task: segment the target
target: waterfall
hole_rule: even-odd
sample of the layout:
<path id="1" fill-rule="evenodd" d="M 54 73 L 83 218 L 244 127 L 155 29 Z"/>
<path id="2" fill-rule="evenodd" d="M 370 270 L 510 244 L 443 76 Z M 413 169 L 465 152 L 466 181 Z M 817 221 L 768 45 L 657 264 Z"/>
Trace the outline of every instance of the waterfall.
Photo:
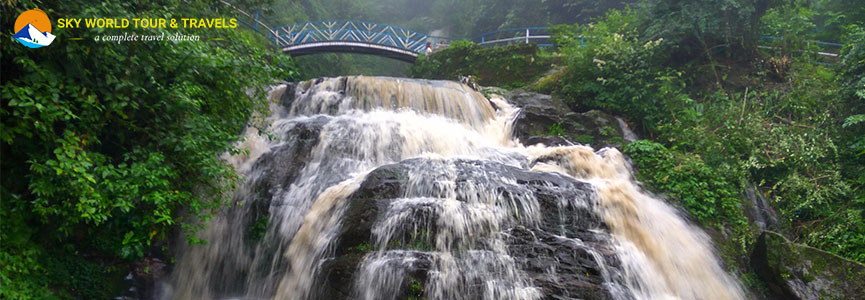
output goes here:
<path id="1" fill-rule="evenodd" d="M 612 148 L 524 146 L 510 134 L 518 109 L 497 95 L 490 98 L 457 82 L 357 76 L 319 79 L 273 87 L 271 125 L 263 135 L 249 128 L 240 146 L 248 151 L 226 158 L 244 178 L 230 205 L 213 218 L 199 235 L 207 245 L 186 245 L 178 250 L 176 267 L 166 285 L 166 299 L 577 299 L 745 299 L 740 284 L 723 270 L 706 235 L 663 201 L 640 190 L 622 153 Z"/>

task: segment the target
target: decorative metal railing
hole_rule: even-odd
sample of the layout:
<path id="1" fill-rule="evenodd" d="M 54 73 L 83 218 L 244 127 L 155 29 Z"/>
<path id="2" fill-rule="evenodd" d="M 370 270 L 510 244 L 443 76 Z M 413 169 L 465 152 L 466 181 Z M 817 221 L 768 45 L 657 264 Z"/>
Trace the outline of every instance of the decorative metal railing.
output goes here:
<path id="1" fill-rule="evenodd" d="M 548 46 L 553 46 L 551 40 L 551 36 L 548 32 L 546 27 L 528 27 L 524 28 L 520 28 L 504 29 L 492 32 L 482 34 L 478 37 L 474 38 L 473 41 L 481 45 L 488 46 L 492 46 L 517 43 L 534 43 L 541 47 Z"/>
<path id="2" fill-rule="evenodd" d="M 471 39 L 462 39 L 440 36 L 433 36 L 420 33 L 412 30 L 390 25 L 348 20 L 321 21 L 300 23 L 276 27 L 268 25 L 257 13 L 251 13 L 244 11 L 224 0 L 220 2 L 237 12 L 238 23 L 256 32 L 265 36 L 278 47 L 283 49 L 307 44 L 341 42 L 352 42 L 383 46 L 404 50 L 419 54 L 425 52 L 428 43 L 434 51 L 448 47 L 451 41 L 460 40 L 469 40 L 484 46 L 492 46 L 516 43 L 534 43 L 540 46 L 552 46 L 546 27 L 536 27 L 505 29 L 483 34 Z"/>
<path id="3" fill-rule="evenodd" d="M 237 19 L 241 25 L 243 25 L 265 36 L 277 45 L 282 42 L 278 36 L 276 31 L 269 25 L 261 19 L 258 12 L 251 14 L 235 6 L 224 0 L 221 0 L 222 4 L 232 9 L 238 14 Z"/>
<path id="4" fill-rule="evenodd" d="M 428 39 L 427 35 L 403 28 L 394 26 L 368 22 L 348 21 L 316 21 L 277 27 L 278 45 L 282 47 L 314 43 L 338 41 L 345 42 L 355 42 L 380 45 L 406 50 L 417 53 L 421 53 L 425 50 Z"/>
<path id="5" fill-rule="evenodd" d="M 804 44 L 797 44 L 795 49 L 787 49 L 790 45 L 785 45 L 783 38 L 771 36 L 761 36 L 761 43 L 756 47 L 771 52 L 775 52 L 779 51 L 783 52 L 788 51 L 799 53 L 811 54 L 811 63 L 830 66 L 839 60 L 840 50 L 844 45 L 839 43 L 811 40 L 804 41 Z"/>

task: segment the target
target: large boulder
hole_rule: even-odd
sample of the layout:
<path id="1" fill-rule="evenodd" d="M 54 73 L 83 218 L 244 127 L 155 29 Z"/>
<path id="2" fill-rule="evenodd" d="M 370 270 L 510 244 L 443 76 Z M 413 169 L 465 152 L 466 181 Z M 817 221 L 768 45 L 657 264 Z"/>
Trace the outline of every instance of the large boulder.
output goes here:
<path id="1" fill-rule="evenodd" d="M 573 112 L 563 100 L 557 97 L 518 89 L 510 91 L 505 91 L 498 89 L 486 89 L 488 93 L 499 94 L 522 109 L 515 120 L 513 135 L 525 145 L 544 144 L 548 146 L 569 145 L 577 143 L 591 146 L 596 148 L 621 146 L 636 139 L 635 135 L 628 127 L 627 123 L 621 119 L 598 110 L 593 110 L 582 113 Z"/>
<path id="2" fill-rule="evenodd" d="M 303 121 L 282 125 L 291 127 L 283 133 L 283 138 L 292 141 L 275 146 L 261 156 L 254 164 L 252 168 L 250 182 L 242 187 L 250 189 L 249 193 L 244 192 L 236 193 L 235 201 L 244 203 L 245 208 L 231 210 L 232 217 L 242 221 L 247 228 L 252 228 L 268 216 L 269 209 L 276 193 L 289 187 L 296 179 L 309 160 L 313 149 L 318 144 L 320 134 L 325 124 L 329 121 L 329 117 L 323 116 L 318 116 Z M 257 242 L 256 234 L 246 234 L 250 242 Z"/>
<path id="3" fill-rule="evenodd" d="M 603 273 L 595 255 L 601 255 L 608 269 L 620 268 L 608 235 L 604 233 L 604 224 L 593 208 L 594 191 L 590 185 L 558 174 L 537 172 L 487 161 L 458 160 L 453 162 L 454 181 L 458 186 L 466 182 L 482 182 L 482 186 L 495 191 L 503 197 L 531 194 L 537 200 L 540 210 L 538 223 L 525 223 L 519 220 L 502 227 L 508 252 L 533 285 L 539 287 L 543 299 L 608 299 L 612 297 L 604 286 Z M 411 159 L 395 164 L 382 166 L 368 174 L 358 190 L 349 196 L 338 240 L 334 248 L 334 256 L 325 260 L 318 278 L 321 288 L 316 298 L 343 299 L 352 297 L 352 283 L 358 281 L 357 272 L 366 257 L 377 251 L 372 231 L 376 223 L 384 218 L 391 207 L 390 203 L 413 192 L 406 190 L 410 185 L 409 172 L 422 164 L 431 164 L 427 159 Z M 415 295 L 418 282 L 423 283 L 434 264 L 434 258 L 424 254 L 430 249 L 409 249 L 416 252 L 414 263 L 405 267 L 407 275 L 396 294 L 401 299 Z M 435 218 L 428 211 L 416 210 L 410 218 L 414 220 Z M 427 222 L 429 235 L 436 235 L 435 222 Z M 433 169 L 425 170 L 424 175 L 433 178 L 440 175 Z M 515 185 L 489 178 L 514 178 Z M 583 204 L 567 204 L 568 199 L 577 199 Z M 433 195 L 415 195 L 410 197 L 429 197 Z M 457 201 L 467 201 L 458 196 Z"/>
<path id="4" fill-rule="evenodd" d="M 791 242 L 781 235 L 770 231 L 764 231 L 758 238 L 751 256 L 751 266 L 766 284 L 775 299 L 865 299 L 863 295 L 865 288 L 865 265 L 815 248 Z"/>
<path id="5" fill-rule="evenodd" d="M 746 208 L 744 211 L 747 218 L 753 223 L 757 225 L 760 230 L 766 230 L 779 231 L 780 228 L 778 220 L 778 216 L 767 200 L 756 187 L 754 184 L 750 184 L 745 187 L 743 194 L 744 198 L 749 201 L 744 202 Z"/>

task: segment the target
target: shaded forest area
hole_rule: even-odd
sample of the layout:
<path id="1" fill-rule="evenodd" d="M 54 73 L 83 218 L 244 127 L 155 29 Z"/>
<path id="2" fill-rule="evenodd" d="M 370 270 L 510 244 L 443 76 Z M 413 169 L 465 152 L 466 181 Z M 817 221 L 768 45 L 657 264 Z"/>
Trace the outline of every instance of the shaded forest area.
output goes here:
<path id="1" fill-rule="evenodd" d="M 269 105 L 265 97 L 266 88 L 276 80 L 295 80 L 301 76 L 292 59 L 266 46 L 268 41 L 245 30 L 202 31 L 175 29 L 183 34 L 206 34 L 201 41 L 178 43 L 99 43 L 93 37 L 104 31 L 83 28 L 55 31 L 60 39 L 79 37 L 81 41 L 63 41 L 37 51 L 20 46 L 11 38 L 13 25 L 20 12 L 39 6 L 51 17 L 163 18 L 167 16 L 232 17 L 218 12 L 219 7 L 208 1 L 110 1 L 97 4 L 87 1 L 11 1 L 2 5 L 3 46 L 2 51 L 2 90 L 0 149 L 2 156 L 0 228 L 0 299 L 110 299 L 122 294 L 127 287 L 122 278 L 136 269 L 148 273 L 142 259 L 145 255 L 171 261 L 167 253 L 181 231 L 195 241 L 195 230 L 226 202 L 238 179 L 233 169 L 219 156 L 230 148 L 248 123 L 254 114 L 265 116 Z M 128 29 L 140 35 L 148 30 Z"/>

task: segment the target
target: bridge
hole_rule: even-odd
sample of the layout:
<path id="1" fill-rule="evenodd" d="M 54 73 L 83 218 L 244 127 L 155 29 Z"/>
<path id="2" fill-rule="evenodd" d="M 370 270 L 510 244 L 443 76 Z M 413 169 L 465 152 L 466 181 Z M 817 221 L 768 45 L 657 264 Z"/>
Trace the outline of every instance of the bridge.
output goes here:
<path id="1" fill-rule="evenodd" d="M 308 22 L 275 27 L 264 22 L 258 13 L 248 13 L 222 0 L 223 4 L 230 7 L 237 12 L 239 23 L 267 37 L 273 44 L 284 52 L 293 56 L 335 52 L 369 54 L 387 57 L 413 63 L 421 53 L 425 53 L 428 43 L 433 50 L 446 48 L 452 40 L 469 40 L 484 46 L 491 46 L 515 43 L 534 43 L 540 46 L 551 46 L 550 36 L 544 27 L 515 28 L 486 33 L 471 39 L 456 39 L 448 37 L 428 35 L 396 26 L 366 22 L 345 20 Z"/>
<path id="2" fill-rule="evenodd" d="M 428 36 L 414 31 L 399 27 L 368 22 L 346 21 L 320 21 L 288 25 L 276 28 L 274 41 L 283 52 L 296 56 L 327 52 L 343 52 L 379 55 L 409 62 L 413 62 L 418 56 L 426 50 L 426 45 L 430 40 Z"/>
<path id="3" fill-rule="evenodd" d="M 411 30 L 395 26 L 368 22 L 350 21 L 317 21 L 288 25 L 274 28 L 270 39 L 284 52 L 294 56 L 330 52 L 336 52 L 370 54 L 387 57 L 409 62 L 414 62 L 418 56 L 426 51 L 428 43 L 432 50 L 445 48 L 455 39 L 447 37 L 427 35 Z M 546 27 L 533 27 L 502 30 L 485 34 L 471 40 L 483 46 L 489 46 L 516 43 L 535 43 L 543 46 L 552 45 L 549 41 L 550 35 L 546 33 Z"/>
<path id="4" fill-rule="evenodd" d="M 417 56 L 425 52 L 428 43 L 432 49 L 446 48 L 453 39 L 446 37 L 425 35 L 405 28 L 368 22 L 348 21 L 319 21 L 288 25 L 276 28 L 273 40 L 284 52 L 296 56 L 327 52 L 343 52 L 380 55 L 413 63 Z M 499 45 L 513 43 L 531 43 L 546 42 L 541 45 L 549 45 L 549 35 L 545 33 L 546 27 L 533 27 L 502 30 L 481 35 L 475 42 L 485 46 Z"/>
<path id="5" fill-rule="evenodd" d="M 451 41 L 462 40 L 471 41 L 483 46 L 494 46 L 518 43 L 533 43 L 542 47 L 553 46 L 548 32 L 547 27 L 533 27 L 506 29 L 482 34 L 473 38 L 456 39 L 448 37 L 428 35 L 396 26 L 348 20 L 307 22 L 276 27 L 271 26 L 264 22 L 258 13 L 250 14 L 222 0 L 223 4 L 229 6 L 238 13 L 238 22 L 267 37 L 273 44 L 284 52 L 293 56 L 335 52 L 369 54 L 387 57 L 408 62 L 414 62 L 420 54 L 425 53 L 428 43 L 434 51 L 447 47 Z M 838 60 L 837 50 L 842 44 L 817 41 L 809 41 L 809 46 L 814 45 L 836 49 L 836 54 L 825 50 L 808 50 L 822 57 L 827 57 L 831 60 Z M 763 49 L 776 49 L 772 46 L 759 45 Z M 779 40 L 775 37 L 763 37 L 763 40 Z M 585 42 L 584 38 L 579 36 L 581 47 Z M 833 65 L 827 62 L 814 62 L 818 64 Z"/>

